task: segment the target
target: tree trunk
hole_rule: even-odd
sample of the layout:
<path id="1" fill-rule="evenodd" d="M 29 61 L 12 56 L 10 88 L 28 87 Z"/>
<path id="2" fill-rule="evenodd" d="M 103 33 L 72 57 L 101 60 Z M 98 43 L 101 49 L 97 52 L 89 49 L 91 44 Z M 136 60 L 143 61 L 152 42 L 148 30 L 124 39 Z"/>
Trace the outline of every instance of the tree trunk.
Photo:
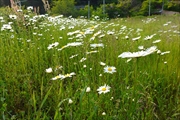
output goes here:
<path id="1" fill-rule="evenodd" d="M 50 6 L 48 0 L 42 0 L 43 4 L 44 4 L 44 8 L 46 12 L 50 9 Z"/>

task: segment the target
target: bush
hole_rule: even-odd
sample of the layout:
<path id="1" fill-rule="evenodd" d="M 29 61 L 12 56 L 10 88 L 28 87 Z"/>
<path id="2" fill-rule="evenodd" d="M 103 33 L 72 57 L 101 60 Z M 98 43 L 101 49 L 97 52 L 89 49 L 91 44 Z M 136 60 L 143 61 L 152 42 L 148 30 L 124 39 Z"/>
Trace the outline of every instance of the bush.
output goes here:
<path id="1" fill-rule="evenodd" d="M 164 5 L 164 9 L 172 11 L 175 11 L 180 12 L 180 4 L 171 2 L 168 2 Z"/>
<path id="2" fill-rule="evenodd" d="M 87 5 L 83 8 L 81 8 L 78 12 L 79 17 L 80 16 L 84 16 L 84 17 L 88 16 L 88 8 L 89 10 L 88 5 Z M 93 10 L 93 6 L 90 6 L 90 18 L 92 14 L 92 13 L 94 9 Z"/>
<path id="3" fill-rule="evenodd" d="M 97 9 L 93 11 L 92 10 L 92 15 L 95 16 L 99 16 L 100 19 L 108 18 L 109 17 L 107 13 L 105 11 L 105 14 L 103 14 L 103 5 L 100 5 L 100 7 L 97 7 Z"/>
<path id="4" fill-rule="evenodd" d="M 73 17 L 77 17 L 77 10 L 75 8 L 74 4 L 75 4 L 74 0 L 57 0 L 59 1 L 54 1 L 53 4 L 52 10 L 52 14 L 61 14 L 65 16 L 69 16 L 72 15 Z"/>
<path id="5" fill-rule="evenodd" d="M 156 14 L 158 10 L 162 9 L 162 1 L 158 1 L 154 0 L 155 1 L 151 1 L 150 6 L 150 12 L 151 16 L 152 14 Z M 140 15 L 145 15 L 145 16 L 149 15 L 149 1 L 144 1 L 142 4 L 139 14 Z"/>
<path id="6" fill-rule="evenodd" d="M 111 18 L 117 18 L 120 14 L 120 9 L 118 9 L 117 5 L 113 3 L 111 4 L 107 4 L 106 7 L 106 11 L 110 19 Z"/>

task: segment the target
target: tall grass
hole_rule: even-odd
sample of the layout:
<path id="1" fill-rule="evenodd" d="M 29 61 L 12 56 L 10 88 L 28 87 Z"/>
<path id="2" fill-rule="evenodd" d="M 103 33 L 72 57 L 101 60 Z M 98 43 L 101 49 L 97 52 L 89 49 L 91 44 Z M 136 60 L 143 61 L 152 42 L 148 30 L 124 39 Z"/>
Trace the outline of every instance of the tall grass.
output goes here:
<path id="1" fill-rule="evenodd" d="M 7 13 L 5 11 L 0 14 L 3 19 L 0 23 L 0 27 L 11 21 L 12 30 L 2 30 L 0 33 L 0 86 L 1 100 L 0 98 L 1 119 L 34 119 L 41 120 L 54 119 L 58 120 L 65 119 L 125 119 L 136 119 L 134 120 L 142 119 L 151 120 L 180 119 L 180 65 L 180 33 L 179 16 L 156 16 L 137 18 L 130 18 L 116 19 L 108 21 L 90 21 L 83 19 L 66 18 L 60 17 L 37 16 L 35 17 L 31 15 L 22 21 L 22 19 L 18 19 L 13 20 L 9 18 L 9 14 L 19 14 L 23 15 L 23 13 Z M 145 49 L 155 45 L 162 53 L 170 50 L 170 53 L 162 55 L 156 52 L 147 56 L 134 58 L 128 62 L 126 58 L 117 58 L 122 52 L 134 52 L 141 51 L 137 48 L 142 45 Z M 108 73 L 104 73 L 104 67 L 99 63 L 103 62 L 108 66 L 114 66 L 117 70 L 112 74 Z M 97 89 L 105 84 L 111 87 L 110 92 L 103 94 L 98 94 Z M 56 76 L 60 74 L 64 75 L 73 72 L 77 75 L 63 79 L 51 80 Z M 96 47 L 93 49 L 89 46 L 93 43 L 102 43 L 105 47 Z M 65 46 L 73 42 L 82 42 L 82 46 Z M 56 42 L 60 43 L 57 46 L 53 45 L 52 49 L 48 49 L 49 45 Z M 156 34 L 150 40 L 144 40 L 144 38 Z M 53 72 L 49 73 L 45 72 L 47 68 L 52 68 Z M 79 31 L 70 36 L 68 32 L 73 32 L 79 30 Z M 141 36 L 138 40 L 133 41 L 132 39 Z M 162 40 L 158 43 L 152 43 L 156 40 Z M 87 87 L 90 87 L 90 92 L 86 92 Z M 81 62 L 82 57 L 87 59 Z M 96 37 L 96 33 L 101 32 Z M 77 56 L 72 58 L 72 54 Z M 89 34 L 85 33 L 90 30 Z M 94 35 L 95 39 L 91 40 Z M 98 51 L 94 53 L 91 51 Z M 89 54 L 86 52 L 92 52 Z"/>

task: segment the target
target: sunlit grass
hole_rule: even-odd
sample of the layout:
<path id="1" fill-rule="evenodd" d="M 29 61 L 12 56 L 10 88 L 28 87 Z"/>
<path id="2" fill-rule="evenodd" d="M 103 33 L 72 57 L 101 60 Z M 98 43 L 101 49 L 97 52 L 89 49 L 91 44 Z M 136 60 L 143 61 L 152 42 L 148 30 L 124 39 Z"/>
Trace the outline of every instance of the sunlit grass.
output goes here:
<path id="1" fill-rule="evenodd" d="M 24 22 L 17 19 L 13 20 L 3 14 L 0 14 L 3 19 L 0 23 L 0 29 L 5 24 L 10 24 L 12 29 L 1 29 L 0 36 L 0 73 L 1 107 L 1 119 L 86 119 L 149 119 L 180 119 L 180 107 L 179 103 L 180 93 L 179 89 L 180 87 L 180 56 L 180 33 L 179 16 L 173 16 L 169 17 L 163 16 L 158 16 L 116 19 L 108 21 L 91 21 L 83 19 L 65 18 L 61 16 L 57 17 L 39 16 L 34 17 L 29 16 Z M 129 58 L 117 57 L 124 52 L 135 53 L 139 51 L 143 51 L 143 55 L 139 54 Z M 158 47 L 151 53 L 145 53 L 152 45 Z M 102 94 L 97 94 L 100 89 L 102 90 Z M 109 88 L 101 87 L 104 85 L 111 87 Z M 155 43 L 152 42 L 159 40 L 159 42 Z"/>

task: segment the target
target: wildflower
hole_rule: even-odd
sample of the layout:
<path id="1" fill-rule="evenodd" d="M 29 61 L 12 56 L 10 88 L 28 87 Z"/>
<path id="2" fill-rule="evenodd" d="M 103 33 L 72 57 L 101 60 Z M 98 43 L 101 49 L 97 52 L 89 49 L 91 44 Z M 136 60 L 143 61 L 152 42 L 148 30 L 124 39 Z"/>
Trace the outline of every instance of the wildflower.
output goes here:
<path id="1" fill-rule="evenodd" d="M 46 68 L 46 73 L 50 73 L 53 72 L 52 68 L 48 68 L 47 70 Z"/>
<path id="2" fill-rule="evenodd" d="M 119 55 L 118 57 L 125 58 L 132 58 L 145 56 L 149 55 L 155 52 L 156 50 L 157 52 L 157 47 L 155 46 L 151 46 L 153 47 L 148 48 L 144 51 L 132 52 L 134 53 L 129 52 L 125 52 Z"/>
<path id="3" fill-rule="evenodd" d="M 107 31 L 108 36 L 109 35 L 112 35 L 116 32 L 112 31 Z"/>
<path id="4" fill-rule="evenodd" d="M 99 35 L 100 33 L 101 35 L 101 30 L 95 33 L 94 34 L 93 36 L 95 37 Z"/>
<path id="5" fill-rule="evenodd" d="M 84 57 L 78 62 L 82 62 L 86 60 L 88 58 L 84 58 Z"/>
<path id="6" fill-rule="evenodd" d="M 33 10 L 33 6 L 28 6 L 27 9 L 29 11 Z"/>
<path id="7" fill-rule="evenodd" d="M 72 73 L 64 75 L 64 78 L 71 77 L 74 75 L 76 75 L 73 71 Z"/>
<path id="8" fill-rule="evenodd" d="M 129 36 L 125 36 L 125 39 L 129 39 Z"/>
<path id="9" fill-rule="evenodd" d="M 69 57 L 71 59 L 79 55 L 77 54 L 73 55 Z"/>
<path id="10" fill-rule="evenodd" d="M 171 53 L 169 52 L 171 51 L 167 51 L 165 52 L 161 52 L 160 56 L 161 55 L 163 55 Z"/>
<path id="11" fill-rule="evenodd" d="M 153 46 L 151 47 L 146 49 L 144 52 L 143 56 L 146 56 L 153 53 L 157 51 L 157 46 Z"/>
<path id="12" fill-rule="evenodd" d="M 140 35 L 139 37 L 133 38 L 131 39 L 134 41 L 138 40 L 142 37 Z"/>
<path id="13" fill-rule="evenodd" d="M 60 70 L 64 67 L 62 66 L 58 65 L 55 67 L 55 71 Z"/>
<path id="14" fill-rule="evenodd" d="M 114 98 L 115 97 L 111 97 L 110 101 L 111 99 L 111 102 Z"/>
<path id="15" fill-rule="evenodd" d="M 11 30 L 12 28 L 10 24 L 3 24 L 3 27 L 2 25 L 1 31 L 6 30 Z"/>
<path id="16" fill-rule="evenodd" d="M 153 41 L 153 43 L 158 43 L 162 40 L 155 40 L 157 41 Z"/>
<path id="17" fill-rule="evenodd" d="M 104 111 L 102 114 L 103 116 L 107 114 L 105 113 Z"/>
<path id="18" fill-rule="evenodd" d="M 71 42 L 73 43 L 68 43 L 67 46 L 78 46 L 82 45 L 82 42 Z"/>
<path id="19" fill-rule="evenodd" d="M 53 43 L 48 46 L 48 50 L 49 50 L 59 45 L 59 44 L 60 43 L 57 42 Z"/>
<path id="20" fill-rule="evenodd" d="M 107 73 L 111 73 L 111 74 L 115 72 L 116 72 L 116 68 L 112 66 L 107 66 L 104 68 L 104 72 Z"/>
<path id="21" fill-rule="evenodd" d="M 86 90 L 86 92 L 90 92 L 91 88 L 89 87 L 87 87 Z"/>
<path id="22" fill-rule="evenodd" d="M 17 12 L 22 12 L 23 10 L 22 9 L 18 9 Z"/>
<path id="23" fill-rule="evenodd" d="M 102 34 L 97 38 L 103 38 L 105 35 L 106 34 Z"/>
<path id="24" fill-rule="evenodd" d="M 0 18 L 0 20 L 3 20 L 4 19 L 1 15 Z"/>
<path id="25" fill-rule="evenodd" d="M 14 20 L 18 18 L 17 17 L 16 15 L 9 15 L 9 18 Z"/>
<path id="26" fill-rule="evenodd" d="M 111 91 L 110 90 L 111 87 L 105 84 L 104 86 L 100 86 L 97 90 L 99 94 L 104 93 L 104 94 Z"/>
<path id="27" fill-rule="evenodd" d="M 70 104 L 74 103 L 73 102 L 72 99 L 69 99 L 68 102 Z"/>
<path id="28" fill-rule="evenodd" d="M 64 50 L 62 49 L 69 47 L 66 45 L 64 46 L 63 46 L 59 49 L 57 50 L 59 51 Z"/>
<path id="29" fill-rule="evenodd" d="M 144 46 L 139 46 L 138 49 L 143 50 L 144 48 Z"/>
<path id="30" fill-rule="evenodd" d="M 160 54 L 162 52 L 159 50 L 157 50 L 157 54 Z"/>
<path id="31" fill-rule="evenodd" d="M 100 61 L 100 65 L 105 66 L 106 64 L 107 63 L 101 62 Z"/>
<path id="32" fill-rule="evenodd" d="M 65 76 L 60 74 L 51 79 L 52 80 L 63 79 L 64 77 Z"/>
<path id="33" fill-rule="evenodd" d="M 102 43 L 98 43 L 100 44 L 93 43 L 95 44 L 90 44 L 90 47 L 94 48 L 99 47 L 104 47 L 104 44 Z"/>
<path id="34" fill-rule="evenodd" d="M 144 52 L 145 51 L 140 51 L 136 52 L 132 52 L 134 53 L 129 52 L 125 52 L 119 55 L 118 57 L 125 58 L 134 58 L 143 56 Z"/>
<path id="35" fill-rule="evenodd" d="M 145 40 L 149 40 L 155 35 L 157 34 L 152 34 L 154 35 L 147 36 L 143 39 Z"/>

